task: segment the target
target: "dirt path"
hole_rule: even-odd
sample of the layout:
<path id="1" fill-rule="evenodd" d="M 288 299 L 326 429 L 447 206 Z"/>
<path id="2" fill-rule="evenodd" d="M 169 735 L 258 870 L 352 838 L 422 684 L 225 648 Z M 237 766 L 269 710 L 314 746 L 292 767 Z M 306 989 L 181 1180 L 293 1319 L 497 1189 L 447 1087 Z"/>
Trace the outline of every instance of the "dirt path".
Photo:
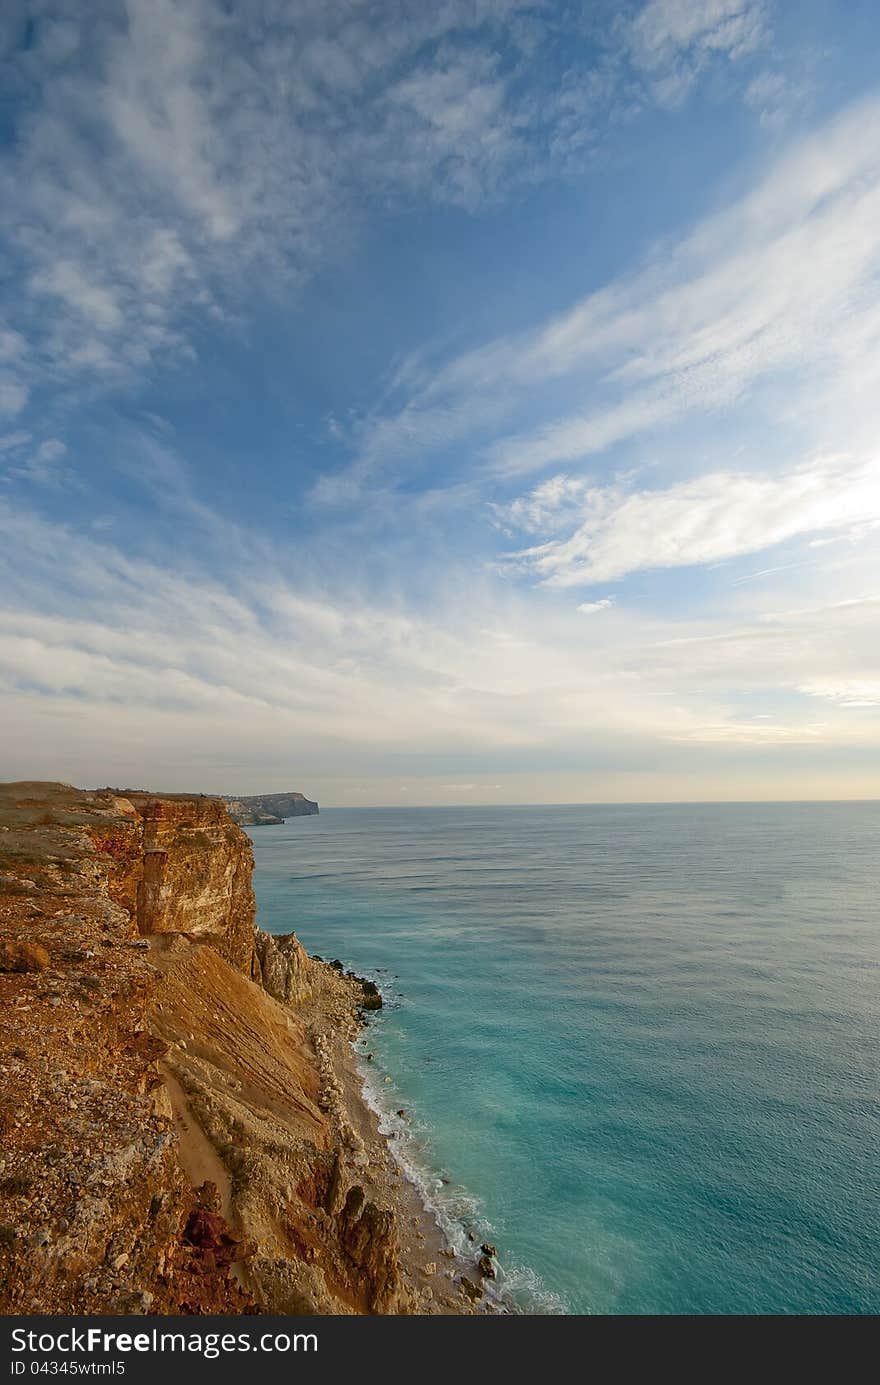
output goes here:
<path id="1" fill-rule="evenodd" d="M 182 1086 L 164 1063 L 159 1067 L 171 1102 L 174 1121 L 179 1139 L 179 1160 L 193 1187 L 198 1188 L 206 1179 L 215 1184 L 219 1192 L 221 1213 L 234 1231 L 239 1232 L 233 1206 L 231 1182 L 227 1171 L 217 1152 L 191 1112 Z"/>

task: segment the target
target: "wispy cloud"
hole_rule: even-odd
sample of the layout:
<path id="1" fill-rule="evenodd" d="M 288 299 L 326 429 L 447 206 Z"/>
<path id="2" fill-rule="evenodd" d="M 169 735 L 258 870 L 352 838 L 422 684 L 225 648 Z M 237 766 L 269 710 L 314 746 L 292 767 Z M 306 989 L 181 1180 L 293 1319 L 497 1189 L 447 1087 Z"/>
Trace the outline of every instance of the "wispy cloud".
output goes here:
<path id="1" fill-rule="evenodd" d="M 792 145 L 741 195 L 677 241 L 660 244 L 641 269 L 617 279 L 535 329 L 478 346 L 432 370 L 419 361 L 401 379 L 406 401 L 398 411 L 386 410 L 365 428 L 354 476 L 374 465 L 458 444 L 498 482 L 577 463 L 694 419 L 724 420 L 749 401 L 769 425 L 793 426 L 815 426 L 817 447 L 864 444 L 880 413 L 880 314 L 877 291 L 880 247 L 875 231 L 880 212 L 880 101 L 875 97 L 857 103 L 816 133 Z M 563 388 L 577 406 L 522 428 L 516 420 L 547 412 L 545 397 L 555 400 Z"/>
<path id="2" fill-rule="evenodd" d="M 753 54 L 768 38 L 770 6 L 761 0 L 650 0 L 626 26 L 627 41 L 632 60 L 650 76 L 655 95 L 665 104 L 675 104 L 682 99 L 706 64 L 719 56 L 733 62 Z"/>
<path id="3" fill-rule="evenodd" d="M 830 678 L 812 681 L 803 685 L 800 690 L 810 696 L 827 699 L 849 708 L 871 708 L 880 706 L 880 679 L 858 679 L 850 681 Z"/>
<path id="4" fill-rule="evenodd" d="M 750 621 L 645 618 L 602 597 L 590 612 L 552 607 L 530 595 L 501 603 L 493 589 L 472 584 L 467 603 L 439 588 L 431 610 L 309 586 L 302 573 L 284 575 L 284 555 L 240 532 L 235 551 L 251 554 L 250 564 L 202 562 L 192 550 L 137 559 L 101 535 L 92 537 L 0 503 L 0 680 L 8 729 L 6 772 L 47 770 L 78 756 L 77 776 L 149 759 L 207 787 L 223 788 L 226 763 L 251 764 L 251 777 L 278 764 L 279 746 L 290 763 L 326 775 L 376 774 L 403 763 L 448 778 L 453 762 L 471 766 L 471 777 L 534 763 L 625 762 L 637 746 L 641 766 L 662 762 L 665 746 L 733 743 L 811 745 L 880 744 L 880 724 L 866 723 L 864 706 L 877 684 L 876 605 L 866 598 L 828 608 L 783 609 Z M 218 529 L 208 540 L 228 556 L 231 535 Z M 64 584 L 58 584 L 57 554 L 64 553 Z M 774 703 L 781 691 L 789 701 L 783 713 Z M 828 710 L 817 720 L 817 696 Z"/>
<path id="5" fill-rule="evenodd" d="M 27 431 L 21 430 L 16 430 L 14 432 L 0 436 L 0 454 L 15 452 L 30 442 L 32 436 Z"/>
<path id="6" fill-rule="evenodd" d="M 664 489 L 628 491 L 621 487 L 594 487 L 585 491 L 575 531 L 568 537 L 525 549 L 514 558 L 552 586 L 569 587 L 613 580 L 641 570 L 701 565 L 766 549 L 797 536 L 873 523 L 880 525 L 880 460 L 845 457 L 821 458 L 779 476 L 726 473 L 714 473 Z"/>
<path id="7" fill-rule="evenodd" d="M 0 335 L 0 350 L 28 342 L 28 356 L 0 370 L 0 412 L 20 414 L 36 380 L 86 379 L 104 388 L 132 382 L 197 350 L 198 324 L 238 316 L 279 276 L 291 288 L 343 245 L 374 212 L 426 200 L 474 211 L 510 198 L 518 189 L 575 171 L 613 119 L 632 119 L 684 70 L 694 76 L 710 57 L 735 59 L 760 32 L 758 0 L 736 6 L 717 0 L 683 7 L 666 0 L 628 9 L 617 25 L 597 26 L 590 49 L 577 42 L 583 18 L 561 6 L 550 13 L 542 0 L 447 0 L 438 6 L 390 2 L 367 10 L 356 0 L 278 6 L 262 0 L 224 6 L 217 0 L 128 0 L 124 7 L 87 9 L 68 0 L 52 13 L 34 0 L 18 22 L 11 18 L 0 73 L 19 117 L 14 139 L 0 156 L 0 232 L 19 292 L 9 304 L 14 319 Z"/>
<path id="8" fill-rule="evenodd" d="M 407 204 L 416 196 L 473 209 L 554 172 L 552 116 L 535 122 L 532 96 L 522 83 L 523 64 L 548 37 L 525 22 L 543 8 L 529 0 L 448 0 L 441 6 L 388 5 L 368 13 L 356 0 L 277 6 L 265 0 L 245 0 L 231 8 L 209 0 L 130 0 L 122 7 L 95 10 L 69 3 L 53 15 L 35 1 L 17 23 L 11 18 L 0 76 L 21 111 L 15 140 L 0 156 L 0 231 L 20 292 L 9 304 L 16 321 L 0 333 L 0 361 L 13 362 L 0 377 L 0 411 L 13 416 L 24 408 L 32 379 L 60 373 L 112 384 L 193 351 L 193 322 L 239 311 L 240 301 L 280 274 L 291 286 L 350 236 L 370 206 Z M 19 357 L 27 339 L 31 360 Z"/>
<path id="9" fill-rule="evenodd" d="M 0 420 L 11 420 L 23 412 L 29 396 L 29 389 L 24 376 L 27 352 L 24 340 L 20 334 L 2 328 L 0 323 Z"/>
<path id="10" fill-rule="evenodd" d="M 74 472 L 61 464 L 68 450 L 64 442 L 54 436 L 38 442 L 26 431 L 20 430 L 0 438 L 0 481 L 16 478 L 40 485 L 68 485 L 74 482 Z"/>
<path id="11" fill-rule="evenodd" d="M 787 72 L 769 67 L 758 72 L 745 89 L 743 98 L 746 105 L 757 114 L 761 127 L 771 131 L 784 127 L 798 111 L 804 109 L 815 90 L 815 76 L 809 73 L 794 80 Z"/>
<path id="12" fill-rule="evenodd" d="M 699 725 L 675 739 L 702 745 L 712 745 L 755 746 L 759 747 L 778 746 L 819 745 L 829 729 L 827 723 L 806 723 L 786 724 L 764 721 L 732 720 L 722 722 Z"/>
<path id="13" fill-rule="evenodd" d="M 492 465 L 508 473 L 522 473 L 597 454 L 616 443 L 691 415 L 730 406 L 759 384 L 797 369 L 810 375 L 821 368 L 826 392 L 830 379 L 846 391 L 850 369 L 865 359 L 880 331 L 876 292 L 880 250 L 873 228 L 880 213 L 880 103 L 875 100 L 860 105 L 784 157 L 750 195 L 707 222 L 642 273 L 598 293 L 508 352 L 503 371 L 521 379 L 531 370 L 539 379 L 582 370 L 600 374 L 607 392 L 619 397 L 495 445 Z M 785 380 L 797 390 L 809 380 Z"/>
<path id="14" fill-rule="evenodd" d="M 490 513 L 499 526 L 507 531 L 553 533 L 576 522 L 583 509 L 586 497 L 593 487 L 588 479 L 561 473 L 537 485 L 530 491 L 505 504 L 496 503 L 490 504 Z"/>
<path id="15" fill-rule="evenodd" d="M 252 0 L 230 9 L 208 0 L 129 0 L 123 8 L 101 14 L 70 3 L 62 19 L 32 7 L 28 42 L 17 49 L 15 29 L 1 74 L 9 91 L 23 96 L 17 139 L 0 158 L 0 232 L 21 290 L 9 303 L 15 326 L 0 333 L 0 410 L 12 416 L 24 408 L 30 384 L 47 372 L 109 383 L 137 379 L 151 364 L 192 353 L 192 323 L 236 310 L 243 280 L 281 274 L 292 284 L 344 236 L 367 190 L 377 198 L 427 191 L 439 201 L 478 202 L 533 163 L 511 113 L 507 80 L 496 72 L 502 41 L 516 53 L 511 21 L 528 6 L 513 0 L 491 5 L 454 0 L 439 8 L 388 14 L 374 24 L 354 1 L 280 8 Z"/>

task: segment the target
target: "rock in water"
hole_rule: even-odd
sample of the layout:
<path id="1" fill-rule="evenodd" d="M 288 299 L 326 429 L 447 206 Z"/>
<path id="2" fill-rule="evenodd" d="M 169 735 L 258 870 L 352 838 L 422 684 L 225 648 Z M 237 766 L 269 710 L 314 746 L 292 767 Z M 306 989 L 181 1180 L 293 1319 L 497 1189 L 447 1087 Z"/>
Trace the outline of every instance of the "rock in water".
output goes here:
<path id="1" fill-rule="evenodd" d="M 363 994 L 363 998 L 361 1002 L 361 1008 L 367 1010 L 373 1010 L 381 1008 L 383 1004 L 381 993 L 375 983 L 367 979 L 361 978 L 361 983 Z"/>

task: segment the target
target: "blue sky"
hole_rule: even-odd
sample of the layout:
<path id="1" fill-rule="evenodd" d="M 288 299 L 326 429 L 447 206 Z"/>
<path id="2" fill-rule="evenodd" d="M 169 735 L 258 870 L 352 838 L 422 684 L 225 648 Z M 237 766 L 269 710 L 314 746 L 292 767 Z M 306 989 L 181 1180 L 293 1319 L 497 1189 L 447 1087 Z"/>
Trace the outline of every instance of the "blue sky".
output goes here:
<path id="1" fill-rule="evenodd" d="M 450 0 L 432 5 L 351 0 L 142 0 L 12 4 L 0 15 L 0 680 L 3 776 L 240 792 L 298 786 L 327 804 L 500 802 L 876 796 L 880 775 L 880 456 L 880 90 L 876 77 L 880 13 L 871 3 L 678 0 L 606 5 Z"/>

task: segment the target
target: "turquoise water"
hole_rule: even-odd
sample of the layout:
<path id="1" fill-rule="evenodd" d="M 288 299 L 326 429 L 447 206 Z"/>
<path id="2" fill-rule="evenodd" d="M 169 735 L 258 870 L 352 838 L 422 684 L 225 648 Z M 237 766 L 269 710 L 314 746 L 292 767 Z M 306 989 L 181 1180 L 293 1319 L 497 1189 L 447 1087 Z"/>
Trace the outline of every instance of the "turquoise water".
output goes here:
<path id="1" fill-rule="evenodd" d="M 578 1313 L 875 1313 L 880 1311 L 880 1152 L 878 946 L 880 915 L 880 803 L 843 804 L 340 810 L 253 831 L 259 921 L 271 931 L 296 930 L 308 948 L 378 979 L 390 1003 L 365 1034 L 374 1099 L 407 1110 L 407 1121 L 385 1121 L 449 1224 L 492 1236 L 505 1271 L 505 1289 L 524 1309 Z"/>

